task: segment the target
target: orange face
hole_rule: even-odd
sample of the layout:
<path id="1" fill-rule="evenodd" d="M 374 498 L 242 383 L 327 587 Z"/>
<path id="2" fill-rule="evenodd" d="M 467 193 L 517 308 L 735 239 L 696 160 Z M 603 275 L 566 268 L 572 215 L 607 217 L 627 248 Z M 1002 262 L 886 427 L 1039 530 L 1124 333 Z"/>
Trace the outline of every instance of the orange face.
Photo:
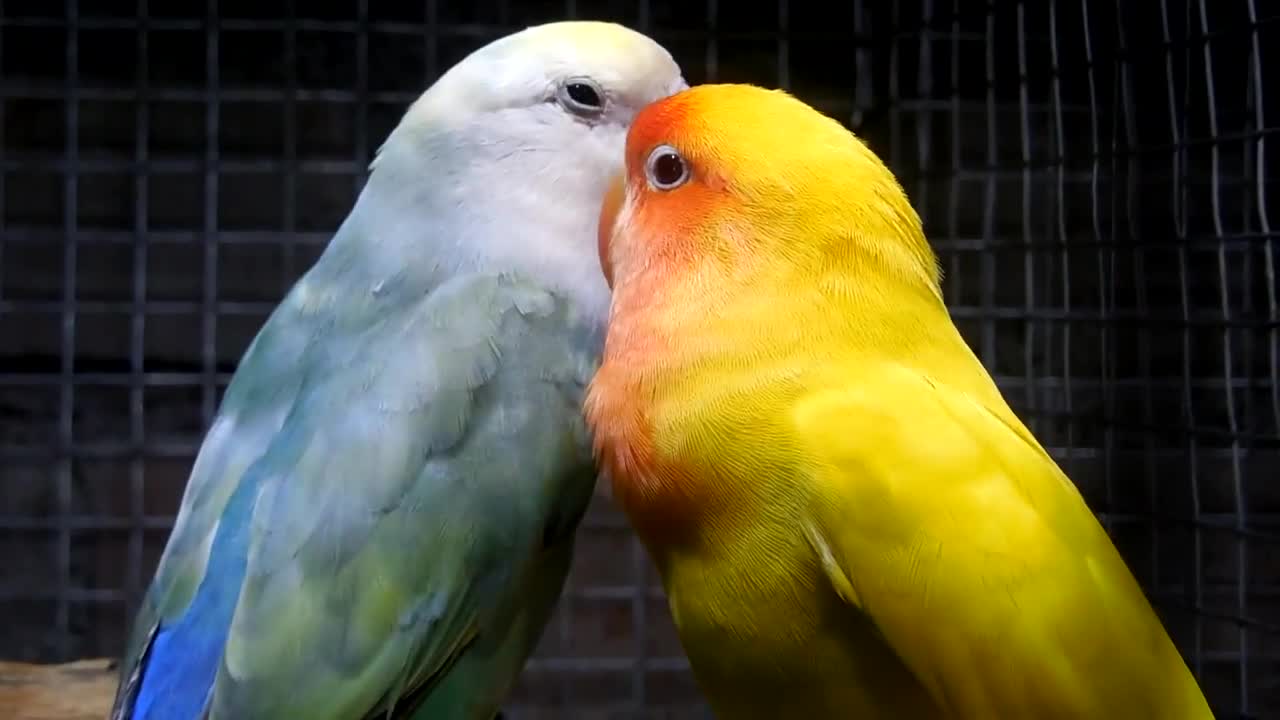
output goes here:
<path id="1" fill-rule="evenodd" d="M 611 289 L 613 285 L 612 268 L 610 257 L 610 242 L 619 211 L 625 199 L 625 174 L 619 174 L 611 183 L 605 195 L 600 215 L 598 229 L 598 254 L 604 276 Z"/>
<path id="2" fill-rule="evenodd" d="M 692 259 L 696 241 L 707 233 L 711 219 L 731 205 L 722 174 L 711 165 L 709 154 L 704 152 L 707 141 L 697 122 L 698 90 L 684 92 L 649 105 L 637 116 L 627 137 L 625 173 L 615 180 L 604 200 L 599 223 L 599 249 L 601 265 L 612 288 L 616 282 L 625 282 L 643 258 L 669 267 L 671 261 Z"/>
<path id="3" fill-rule="evenodd" d="M 695 266 L 701 283 L 718 274 L 722 279 L 777 262 L 823 262 L 850 255 L 853 235 L 885 239 L 907 251 L 915 262 L 927 266 L 932 256 L 919 230 L 919 221 L 893 175 L 871 151 L 839 123 L 784 92 L 745 85 L 699 85 L 649 105 L 637 115 L 627 135 L 624 178 L 610 192 L 600 217 L 600 259 L 615 291 L 644 274 L 655 283 L 674 282 Z M 660 288 L 649 284 L 646 291 L 657 292 Z"/>

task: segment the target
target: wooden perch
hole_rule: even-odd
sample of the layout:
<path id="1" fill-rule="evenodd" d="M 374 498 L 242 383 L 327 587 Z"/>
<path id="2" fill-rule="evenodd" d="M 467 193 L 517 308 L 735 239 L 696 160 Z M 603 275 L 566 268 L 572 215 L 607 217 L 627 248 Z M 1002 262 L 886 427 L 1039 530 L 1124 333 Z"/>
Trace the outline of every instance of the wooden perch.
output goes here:
<path id="1" fill-rule="evenodd" d="M 110 711 L 116 687 L 117 677 L 114 660 L 94 659 L 59 665 L 38 665 L 0 661 L 0 715 L 10 720 L 104 720 Z"/>

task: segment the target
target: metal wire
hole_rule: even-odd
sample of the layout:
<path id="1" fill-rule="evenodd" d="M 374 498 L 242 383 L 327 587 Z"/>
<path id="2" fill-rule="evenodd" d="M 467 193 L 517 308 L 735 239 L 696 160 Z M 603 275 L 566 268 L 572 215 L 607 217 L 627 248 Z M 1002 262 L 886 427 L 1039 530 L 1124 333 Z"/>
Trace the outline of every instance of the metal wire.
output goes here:
<path id="1" fill-rule="evenodd" d="M 138 0 L 137 15 L 139 19 L 136 35 L 136 61 L 135 74 L 138 96 L 134 109 L 135 117 L 134 159 L 138 167 L 145 169 L 134 176 L 134 221 L 136 234 L 133 244 L 133 305 L 130 315 L 130 401 L 130 443 L 139 449 L 145 445 L 144 381 L 147 289 L 149 200 L 146 168 L 149 160 L 149 81 L 145 59 L 149 54 L 147 25 L 148 13 L 147 0 Z M 141 598 L 143 587 L 143 554 L 145 506 L 145 467 L 141 456 L 135 453 L 129 464 L 130 527 L 128 543 L 127 575 L 125 581 L 128 606 L 136 606 Z"/>
<path id="2" fill-rule="evenodd" d="M 79 152 L 78 141 L 79 107 L 76 95 L 77 87 L 78 46 L 74 25 L 76 6 L 73 0 L 66 0 L 69 26 L 66 50 L 66 80 L 64 88 L 66 100 L 66 156 L 69 166 L 64 176 L 62 225 L 68 238 L 64 252 L 61 321 L 60 397 L 58 419 L 59 445 L 66 451 L 74 442 L 73 410 L 75 397 L 74 377 L 77 261 L 76 238 L 78 187 L 75 167 Z M 59 653 L 67 653 L 70 628 L 71 551 L 71 531 L 65 520 L 71 515 L 72 495 L 72 465 L 69 455 L 57 462 L 56 495 L 56 516 L 60 521 L 57 528 L 56 572 L 58 591 L 55 601 L 55 637 L 54 646 Z"/>
<path id="3" fill-rule="evenodd" d="M 1232 486 L 1237 530 L 1244 531 L 1246 524 L 1241 472 L 1241 447 L 1232 379 L 1233 369 L 1233 336 L 1228 326 L 1232 315 L 1225 244 L 1220 246 L 1217 253 L 1220 297 L 1224 327 L 1222 333 L 1223 371 L 1225 375 L 1224 390 L 1228 430 L 1231 434 Z M 1210 149 L 1212 170 L 1210 199 L 1213 210 L 1214 235 L 1221 237 L 1225 235 L 1221 210 L 1220 144 L 1214 144 Z M 1239 650 L 1238 663 L 1239 681 L 1239 708 L 1242 713 L 1249 714 L 1248 636 L 1244 625 L 1237 627 Z M 1210 136 L 1217 136 L 1219 128 L 1214 88 L 1213 57 L 1210 40 L 1206 39 L 1203 46 L 1209 130 Z M 1248 575 L 1245 539 L 1238 536 L 1235 540 L 1237 569 L 1236 574 L 1236 610 L 1241 618 L 1246 616 L 1246 582 Z M 1199 0 L 1199 18 L 1203 33 L 1208 39 L 1209 27 L 1205 1 Z"/>
<path id="4" fill-rule="evenodd" d="M 1265 145 L 1280 129 L 1265 60 L 1280 35 L 1280 11 L 1256 0 L 1083 1 L 776 3 L 772 15 L 714 0 L 688 7 L 666 0 L 553 3 L 541 11 L 503 0 L 482 5 L 425 0 L 420 8 L 356 0 L 338 20 L 295 0 L 271 17 L 241 17 L 231 0 L 210 0 L 179 12 L 137 0 L 135 17 L 104 17 L 75 0 L 57 5 L 0 3 L 0 544 L 10 556 L 48 559 L 0 565 L 0 655 L 45 661 L 118 652 L 125 624 L 154 568 L 200 437 L 252 333 L 323 245 L 360 187 L 390 119 L 465 51 L 531 22 L 607 13 L 661 39 L 696 80 L 742 80 L 787 88 L 841 116 L 890 162 L 919 211 L 946 270 L 945 291 L 953 317 L 1006 394 L 1097 510 L 1203 684 L 1219 718 L 1280 715 L 1280 565 L 1272 559 L 1280 548 L 1280 265 L 1268 191 L 1279 167 Z M 603 490 L 581 529 L 580 556 L 555 620 L 512 701 L 512 720 L 544 712 L 678 718 L 704 715 L 648 560 Z M 250 35 L 273 38 L 265 55 L 239 43 Z"/>

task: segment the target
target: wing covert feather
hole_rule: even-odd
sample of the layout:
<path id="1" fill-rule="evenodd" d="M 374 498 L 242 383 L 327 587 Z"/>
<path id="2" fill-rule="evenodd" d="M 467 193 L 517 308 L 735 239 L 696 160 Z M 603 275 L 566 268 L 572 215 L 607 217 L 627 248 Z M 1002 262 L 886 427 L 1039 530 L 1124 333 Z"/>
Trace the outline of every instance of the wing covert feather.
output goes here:
<path id="1" fill-rule="evenodd" d="M 258 479 L 247 567 L 212 697 L 211 717 L 274 716 L 353 718 L 390 710 L 405 695 L 436 682 L 501 611 L 535 561 L 545 525 L 566 511 L 559 502 L 586 503 L 594 484 L 589 449 L 574 398 L 593 370 L 597 339 L 562 299 L 508 277 L 471 276 L 450 280 L 414 304 L 353 329 L 334 350 L 334 338 L 295 355 L 296 388 L 281 383 L 276 392 L 290 401 L 273 405 L 250 441 L 239 424 L 204 443 L 218 469 L 218 481 L 190 489 L 183 508 L 189 517 L 164 560 L 175 567 L 208 550 L 206 511 L 250 474 Z M 219 421 L 231 417 L 234 382 Z M 163 567 L 158 578 L 176 577 L 176 571 Z"/>
<path id="2" fill-rule="evenodd" d="M 815 497 L 811 532 L 835 588 L 871 620 L 940 704 L 959 717 L 1076 717 L 1211 718 L 1197 686 L 1140 588 L 1078 491 L 1007 407 L 991 407 L 902 366 L 860 367 L 858 384 L 835 382 L 796 408 L 796 429 L 814 459 Z"/>

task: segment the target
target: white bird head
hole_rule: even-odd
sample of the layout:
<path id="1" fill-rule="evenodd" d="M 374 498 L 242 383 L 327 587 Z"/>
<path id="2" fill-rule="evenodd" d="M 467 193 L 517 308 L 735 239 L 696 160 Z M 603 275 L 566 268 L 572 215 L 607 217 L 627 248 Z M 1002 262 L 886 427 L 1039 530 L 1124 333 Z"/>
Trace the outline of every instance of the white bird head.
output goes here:
<path id="1" fill-rule="evenodd" d="M 361 246 L 353 251 L 369 255 L 370 272 L 416 276 L 424 281 L 473 270 L 528 273 L 571 295 L 603 319 L 607 311 L 608 291 L 596 259 L 596 222 L 607 184 L 622 168 L 626 129 L 643 106 L 688 87 L 677 64 L 665 49 L 641 33 L 607 22 L 571 21 L 535 26 L 480 47 L 442 75 L 409 109 L 378 152 L 369 181 L 334 245 L 349 239 Z"/>

